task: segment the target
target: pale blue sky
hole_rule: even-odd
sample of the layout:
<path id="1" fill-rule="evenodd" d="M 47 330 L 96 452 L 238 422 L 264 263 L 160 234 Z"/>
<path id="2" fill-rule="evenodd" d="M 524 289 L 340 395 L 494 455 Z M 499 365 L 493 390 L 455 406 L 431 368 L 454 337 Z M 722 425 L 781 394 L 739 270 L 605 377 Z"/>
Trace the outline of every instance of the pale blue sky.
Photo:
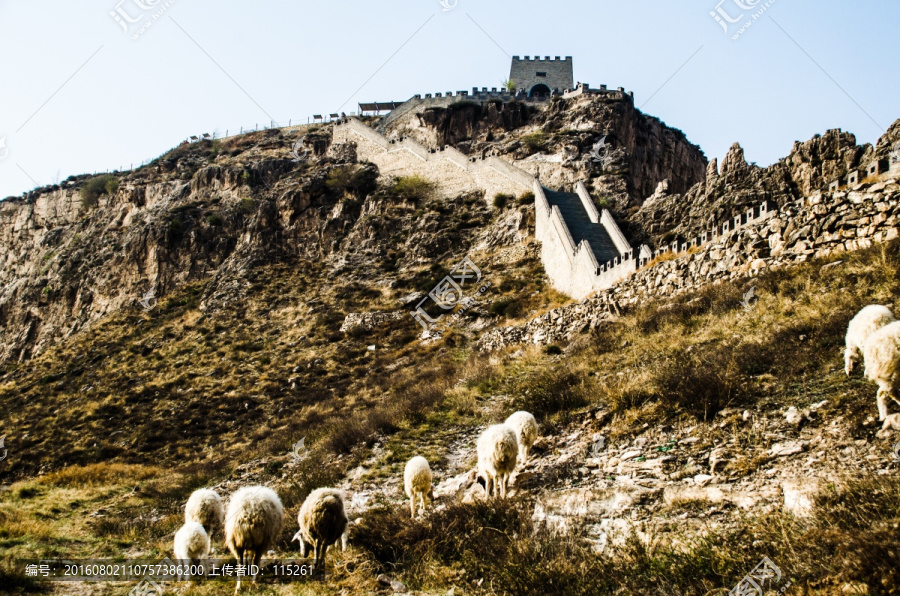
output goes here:
<path id="1" fill-rule="evenodd" d="M 900 3 L 895 0 L 847 1 L 774 0 L 758 21 L 735 41 L 709 16 L 721 0 L 459 1 L 445 12 L 438 0 L 406 0 L 309 2 L 209 0 L 0 0 L 0 139 L 0 198 L 81 173 L 114 169 L 157 156 L 190 135 L 290 119 L 304 121 L 312 114 L 355 110 L 357 101 L 405 100 L 413 94 L 498 86 L 509 73 L 509 55 L 573 55 L 576 80 L 633 90 L 638 107 L 686 133 L 710 158 L 723 156 L 733 141 L 743 144 L 748 159 L 765 166 L 786 155 L 794 142 L 835 127 L 854 132 L 859 142 L 874 142 L 900 114 L 897 37 Z M 171 5 L 157 22 L 134 41 L 137 24 L 126 34 L 109 13 L 118 7 L 133 19 L 160 10 L 168 1 Z M 721 11 L 733 18 L 758 11 L 767 0 L 723 0 Z"/>

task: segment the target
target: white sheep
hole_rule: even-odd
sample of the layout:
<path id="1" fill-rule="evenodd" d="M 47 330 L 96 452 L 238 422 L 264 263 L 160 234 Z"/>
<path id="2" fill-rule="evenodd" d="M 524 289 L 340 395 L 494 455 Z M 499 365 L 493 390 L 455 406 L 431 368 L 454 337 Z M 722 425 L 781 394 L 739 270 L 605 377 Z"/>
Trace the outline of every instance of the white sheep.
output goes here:
<path id="1" fill-rule="evenodd" d="M 524 466 L 527 462 L 530 450 L 538 435 L 538 425 L 533 415 L 524 411 L 517 411 L 506 419 L 505 424 L 513 430 L 517 439 L 519 453 L 518 462 L 519 466 Z"/>
<path id="2" fill-rule="evenodd" d="M 346 514 L 343 499 L 340 492 L 331 488 L 320 488 L 313 491 L 306 499 L 301 507 L 298 517 L 299 530 L 292 539 L 300 542 L 302 557 L 308 557 L 310 549 L 313 549 L 314 569 L 323 569 L 327 548 L 341 539 L 343 548 L 346 548 L 346 532 L 348 528 L 348 518 Z"/>
<path id="3" fill-rule="evenodd" d="M 197 522 L 189 521 L 184 524 L 176 533 L 174 537 L 174 554 L 178 564 L 186 568 L 184 573 L 179 575 L 179 579 L 188 579 L 190 575 L 190 566 L 199 565 L 201 560 L 208 555 L 210 547 L 210 539 L 203 525 Z"/>
<path id="4" fill-rule="evenodd" d="M 860 310 L 849 322 L 845 339 L 845 373 L 849 376 L 853 371 L 868 338 L 872 333 L 896 320 L 889 308 L 879 305 L 869 305 Z"/>
<path id="5" fill-rule="evenodd" d="M 281 530 L 283 519 L 283 506 L 277 494 L 272 490 L 263 486 L 242 487 L 233 494 L 229 502 L 225 519 L 225 544 L 241 565 L 258 565 L 263 554 L 273 547 Z M 241 585 L 240 576 L 234 593 L 239 593 Z"/>
<path id="6" fill-rule="evenodd" d="M 215 491 L 208 489 L 198 489 L 191 494 L 185 506 L 185 522 L 196 522 L 202 524 L 211 541 L 214 534 L 223 527 L 225 514 L 222 500 Z"/>
<path id="7" fill-rule="evenodd" d="M 518 449 L 515 432 L 509 427 L 504 424 L 492 425 L 482 433 L 477 442 L 478 468 L 478 483 L 483 486 L 488 496 L 495 496 L 499 489 L 499 496 L 506 498 L 507 483 L 510 475 L 515 469 L 517 461 Z"/>
<path id="8" fill-rule="evenodd" d="M 900 366 L 900 322 L 893 322 L 879 329 L 870 335 L 863 348 L 866 378 L 879 386 L 876 398 L 879 415 L 879 420 L 884 421 L 887 416 L 887 398 L 890 397 L 897 401 L 893 396 Z"/>
<path id="9" fill-rule="evenodd" d="M 415 518 L 419 501 L 423 510 L 427 509 L 428 503 L 433 501 L 432 475 L 428 461 L 423 457 L 415 456 L 406 464 L 404 474 L 404 483 L 406 495 L 410 498 L 411 517 Z"/>

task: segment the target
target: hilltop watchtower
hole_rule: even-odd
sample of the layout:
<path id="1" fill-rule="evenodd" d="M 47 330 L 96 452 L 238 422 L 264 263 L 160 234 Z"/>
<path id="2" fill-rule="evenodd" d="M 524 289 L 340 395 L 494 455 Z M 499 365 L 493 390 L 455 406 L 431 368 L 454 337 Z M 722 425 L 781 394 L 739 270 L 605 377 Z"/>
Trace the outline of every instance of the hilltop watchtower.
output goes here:
<path id="1" fill-rule="evenodd" d="M 548 95 L 555 91 L 560 92 L 574 88 L 573 64 L 571 55 L 561 59 L 559 55 L 552 59 L 549 55 L 542 59 L 537 55 L 533 58 L 526 56 L 522 59 L 513 55 L 509 79 L 515 86 L 516 90 L 524 91 L 530 96 Z"/>

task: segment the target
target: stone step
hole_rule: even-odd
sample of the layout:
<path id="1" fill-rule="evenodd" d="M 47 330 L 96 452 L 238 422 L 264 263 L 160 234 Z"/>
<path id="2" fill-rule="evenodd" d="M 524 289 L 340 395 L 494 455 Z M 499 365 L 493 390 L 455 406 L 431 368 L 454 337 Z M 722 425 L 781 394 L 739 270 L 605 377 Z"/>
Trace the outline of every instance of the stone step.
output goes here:
<path id="1" fill-rule="evenodd" d="M 577 247 L 583 239 L 587 241 L 597 261 L 601 265 L 620 256 L 616 246 L 606 230 L 601 224 L 591 222 L 587 212 L 579 197 L 576 193 L 551 190 L 545 187 L 544 192 L 551 207 L 557 206 Z"/>

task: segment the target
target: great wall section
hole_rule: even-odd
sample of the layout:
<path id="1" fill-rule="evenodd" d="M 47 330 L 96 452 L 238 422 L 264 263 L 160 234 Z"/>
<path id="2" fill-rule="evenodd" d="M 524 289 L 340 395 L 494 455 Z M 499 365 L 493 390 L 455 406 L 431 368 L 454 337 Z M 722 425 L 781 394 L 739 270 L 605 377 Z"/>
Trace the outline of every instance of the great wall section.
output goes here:
<path id="1" fill-rule="evenodd" d="M 546 343 L 568 338 L 647 298 L 664 298 L 714 282 L 755 274 L 765 268 L 777 267 L 839 252 L 856 250 L 897 238 L 900 218 L 898 179 L 900 175 L 900 142 L 895 143 L 889 158 L 880 150 L 878 158 L 860 160 L 818 179 L 802 199 L 748 203 L 715 225 L 704 224 L 663 243 L 657 235 L 653 248 L 645 244 L 634 247 L 609 210 L 598 208 L 584 180 L 576 181 L 569 190 L 542 185 L 543 171 L 528 171 L 529 160 L 508 161 L 506 157 L 475 152 L 469 156 L 453 146 L 430 147 L 394 129 L 384 135 L 385 123 L 394 124 L 424 108 L 445 108 L 461 102 L 546 102 L 548 98 L 530 98 L 525 93 L 483 88 L 467 92 L 414 96 L 385 118 L 368 125 L 353 117 L 331 122 L 333 145 L 353 143 L 357 160 L 372 162 L 385 177 L 420 175 L 435 183 L 441 195 L 449 200 L 467 192 L 483 192 L 488 204 L 496 194 L 534 194 L 535 238 L 540 244 L 541 263 L 552 287 L 578 301 L 542 315 L 524 325 L 487 331 L 478 342 L 483 350 L 516 343 Z M 0 237 L 6 240 L 31 235 L 36 242 L 46 229 L 78 222 L 83 206 L 75 188 L 31 192 L 20 200 L 0 202 Z M 116 199 L 104 198 L 102 205 L 134 204 L 158 205 L 185 193 L 195 182 L 170 182 L 150 188 L 126 183 Z M 623 89 L 592 88 L 585 82 L 550 96 L 565 99 L 600 97 L 602 101 L 624 102 L 633 109 L 633 95 Z M 127 298 L 123 297 L 92 307 L 91 319 L 116 308 Z M 727 180 L 731 175 L 710 162 L 711 180 Z M 15 270 L 16 255 L 8 251 L 0 259 Z M 0 298 L 11 299 L 18 285 L 5 285 Z M 704 182 L 695 187 L 703 194 Z"/>
<path id="2" fill-rule="evenodd" d="M 704 244 L 690 246 L 682 243 L 683 252 L 671 254 L 669 259 L 653 262 L 587 300 L 555 309 L 520 326 L 502 328 L 489 331 L 478 341 L 480 349 L 489 350 L 520 343 L 546 344 L 571 339 L 577 334 L 598 326 L 602 321 L 612 319 L 625 308 L 637 305 L 646 299 L 664 299 L 720 281 L 750 279 L 766 269 L 802 263 L 813 259 L 866 248 L 900 237 L 900 167 L 895 167 L 886 180 L 850 190 L 822 191 L 788 203 L 776 210 L 770 210 L 748 221 L 738 218 L 721 226 L 725 231 Z"/>
<path id="3" fill-rule="evenodd" d="M 575 192 L 554 191 L 541 185 L 538 179 L 499 157 L 473 158 L 450 146 L 430 149 L 409 138 L 390 140 L 383 135 L 355 119 L 351 118 L 334 126 L 333 144 L 357 142 L 357 159 L 370 161 L 378 166 L 382 175 L 399 176 L 419 175 L 435 182 L 440 193 L 447 197 L 455 197 L 464 192 L 484 190 L 487 200 L 500 193 L 517 195 L 530 191 L 534 192 L 536 215 L 536 239 L 542 243 L 541 257 L 547 274 L 555 288 L 579 300 L 625 277 L 637 269 L 642 258 L 649 259 L 649 248 L 643 246 L 637 254 L 626 239 L 608 210 L 598 211 L 583 182 L 576 184 Z"/>

